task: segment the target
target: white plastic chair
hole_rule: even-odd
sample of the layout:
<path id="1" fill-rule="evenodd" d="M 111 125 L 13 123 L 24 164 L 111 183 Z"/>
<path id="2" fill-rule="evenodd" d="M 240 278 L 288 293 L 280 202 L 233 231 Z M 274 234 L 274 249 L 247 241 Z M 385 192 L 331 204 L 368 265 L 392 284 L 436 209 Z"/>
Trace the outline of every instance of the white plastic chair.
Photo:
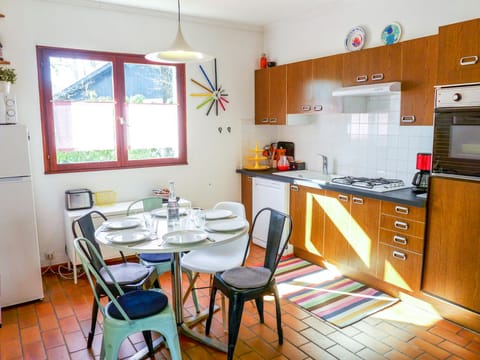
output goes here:
<path id="1" fill-rule="evenodd" d="M 194 276 L 184 296 L 188 296 L 189 292 L 195 288 L 195 283 L 200 273 L 204 273 L 212 275 L 218 272 L 222 272 L 241 265 L 243 261 L 249 238 L 248 234 L 244 234 L 240 239 L 223 245 L 219 245 L 200 250 L 193 250 L 183 256 L 181 260 L 182 268 L 193 272 Z M 234 202 L 218 202 L 213 209 L 221 209 L 230 210 L 232 214 L 244 219 L 246 218 L 245 208 L 242 203 Z M 222 296 L 222 313 L 225 330 L 226 328 L 226 321 L 225 300 Z"/>

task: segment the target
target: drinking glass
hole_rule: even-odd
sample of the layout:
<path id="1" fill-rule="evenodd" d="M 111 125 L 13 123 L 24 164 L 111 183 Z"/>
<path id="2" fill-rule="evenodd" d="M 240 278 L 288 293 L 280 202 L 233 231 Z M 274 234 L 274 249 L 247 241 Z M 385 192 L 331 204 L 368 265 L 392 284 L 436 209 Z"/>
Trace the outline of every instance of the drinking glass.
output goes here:
<path id="1" fill-rule="evenodd" d="M 206 214 L 204 210 L 198 208 L 193 210 L 193 220 L 196 227 L 202 229 L 204 228 L 206 220 Z"/>
<path id="2" fill-rule="evenodd" d="M 149 212 L 144 212 L 143 214 L 145 225 L 146 230 L 149 231 L 151 239 L 155 239 L 157 237 L 157 233 L 158 219 Z"/>

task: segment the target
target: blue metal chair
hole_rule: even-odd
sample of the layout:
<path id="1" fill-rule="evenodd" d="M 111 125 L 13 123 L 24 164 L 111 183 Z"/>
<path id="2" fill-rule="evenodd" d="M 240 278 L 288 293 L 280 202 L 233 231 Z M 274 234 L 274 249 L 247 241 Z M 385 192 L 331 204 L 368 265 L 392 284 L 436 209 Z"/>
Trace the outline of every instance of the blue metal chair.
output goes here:
<path id="1" fill-rule="evenodd" d="M 90 284 L 96 301 L 103 316 L 103 337 L 100 358 L 109 360 L 117 359 L 119 350 L 122 343 L 127 337 L 135 333 L 155 331 L 162 334 L 170 351 L 171 359 L 182 359 L 175 317 L 172 309 L 169 305 L 167 296 L 159 289 L 137 290 L 125 293 L 117 282 L 97 250 L 90 241 L 84 238 L 76 238 L 74 242 L 75 250 L 79 257 Z M 96 290 L 97 286 L 100 286 L 110 300 L 104 307 Z M 93 264 L 93 260 L 100 263 L 104 272 L 100 273 Z M 105 277 L 114 286 L 115 294 L 111 291 L 112 286 L 105 283 Z"/>
<path id="2" fill-rule="evenodd" d="M 172 272 L 172 265 L 171 261 L 172 253 L 140 253 L 138 256 L 140 263 L 146 266 L 154 266 L 159 276 L 160 275 L 166 272 Z M 163 206 L 164 199 L 160 197 L 149 197 L 133 201 L 127 208 L 127 216 L 131 215 L 135 210 L 137 204 L 141 203 L 142 205 L 143 212 L 149 212 L 156 209 L 162 208 Z M 195 307 L 197 313 L 201 312 L 196 292 L 196 290 L 192 290 L 192 297 Z M 193 280 L 193 274 L 191 270 L 181 268 L 182 270 L 187 276 L 191 284 Z"/>

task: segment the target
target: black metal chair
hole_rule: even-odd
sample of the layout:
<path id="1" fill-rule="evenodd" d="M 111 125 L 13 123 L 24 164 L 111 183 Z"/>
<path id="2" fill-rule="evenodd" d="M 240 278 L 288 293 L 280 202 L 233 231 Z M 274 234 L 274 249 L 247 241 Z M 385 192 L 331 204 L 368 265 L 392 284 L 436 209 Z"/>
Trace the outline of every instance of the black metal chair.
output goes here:
<path id="1" fill-rule="evenodd" d="M 263 208 L 255 216 L 250 233 L 250 244 L 257 220 L 259 217 L 269 216 L 268 236 L 263 266 L 251 267 L 244 266 L 249 250 L 248 245 L 243 260 L 243 266 L 234 268 L 214 275 L 209 307 L 209 314 L 206 324 L 206 335 L 210 332 L 217 289 L 229 298 L 228 321 L 228 360 L 232 359 L 239 331 L 245 301 L 255 300 L 261 323 L 264 323 L 263 305 L 263 295 L 275 295 L 277 328 L 279 343 L 283 344 L 283 333 L 281 323 L 281 317 L 280 300 L 274 274 L 283 253 L 288 244 L 293 225 L 290 216 L 271 208 Z"/>
<path id="2" fill-rule="evenodd" d="M 108 272 L 112 273 L 122 290 L 126 292 L 155 287 L 159 288 L 158 275 L 155 268 L 132 262 L 127 262 L 124 254 L 120 252 L 122 259 L 120 264 L 107 265 L 108 271 L 107 270 L 94 254 L 90 254 L 90 259 L 96 271 L 100 274 L 112 293 L 118 295 L 114 283 L 108 275 Z M 72 222 L 72 231 L 75 238 L 78 238 L 77 228 L 79 229 L 83 237 L 89 241 L 101 256 L 101 249 L 95 238 L 95 227 L 93 219 L 93 215 L 98 215 L 102 220 L 107 220 L 106 216 L 99 211 L 93 210 Z M 98 304 L 94 297 L 92 308 L 92 316 L 90 332 L 88 333 L 87 347 L 91 348 L 94 336 L 98 312 Z M 146 342 L 151 354 L 153 354 L 153 349 L 150 331 L 144 332 Z M 97 285 L 95 289 L 97 296 L 101 297 L 106 295 L 101 286 Z"/>

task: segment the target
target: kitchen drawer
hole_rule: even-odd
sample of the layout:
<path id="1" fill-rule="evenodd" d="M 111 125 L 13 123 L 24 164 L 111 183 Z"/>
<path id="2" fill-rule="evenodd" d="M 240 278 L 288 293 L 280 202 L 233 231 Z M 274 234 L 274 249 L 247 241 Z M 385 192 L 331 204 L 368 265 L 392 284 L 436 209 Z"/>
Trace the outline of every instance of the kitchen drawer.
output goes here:
<path id="1" fill-rule="evenodd" d="M 424 241 L 423 237 L 417 237 L 395 231 L 392 231 L 384 229 L 380 229 L 379 237 L 379 241 L 384 244 L 397 247 L 401 249 L 418 253 L 423 254 Z"/>
<path id="2" fill-rule="evenodd" d="M 388 215 L 381 214 L 380 223 L 380 228 L 389 230 L 422 238 L 424 237 L 425 226 L 424 222 L 413 221 L 406 219 Z"/>
<path id="3" fill-rule="evenodd" d="M 412 220 L 425 222 L 426 217 L 426 209 L 424 208 L 395 203 L 392 202 L 382 201 L 381 206 L 381 213 L 399 217 Z"/>
<path id="4" fill-rule="evenodd" d="M 422 255 L 417 254 L 395 247 L 383 244 L 379 244 L 379 249 L 377 267 L 377 277 L 382 280 L 399 287 L 411 291 L 419 291 L 420 289 L 421 274 L 422 268 Z"/>

